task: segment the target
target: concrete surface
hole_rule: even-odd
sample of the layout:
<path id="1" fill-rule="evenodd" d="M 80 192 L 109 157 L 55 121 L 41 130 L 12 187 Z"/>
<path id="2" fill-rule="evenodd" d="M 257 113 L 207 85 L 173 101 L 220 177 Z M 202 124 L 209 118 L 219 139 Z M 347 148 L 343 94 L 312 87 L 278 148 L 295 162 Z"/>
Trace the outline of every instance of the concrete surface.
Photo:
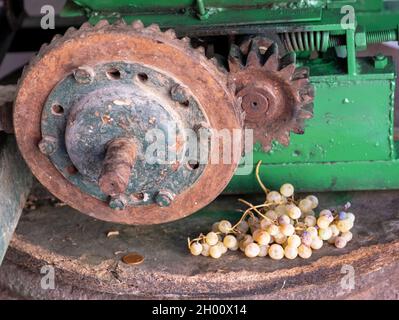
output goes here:
<path id="1" fill-rule="evenodd" d="M 248 259 L 240 252 L 230 252 L 218 260 L 207 257 L 193 257 L 187 252 L 186 236 L 192 237 L 209 230 L 213 222 L 223 217 L 233 220 L 238 218 L 236 197 L 222 197 L 208 207 L 206 211 L 176 222 L 163 225 L 138 227 L 112 224 L 92 219 L 66 206 L 40 205 L 34 210 L 24 212 L 0 272 L 0 286 L 23 298 L 56 299 L 139 299 L 146 298 L 177 299 L 182 297 L 206 299 L 225 298 L 266 299 L 399 299 L 399 191 L 373 192 L 320 194 L 321 203 L 326 207 L 351 201 L 357 218 L 354 230 L 354 240 L 344 249 L 338 249 L 327 244 L 307 261 L 302 259 L 274 261 L 269 258 Z M 45 264 L 55 267 L 55 290 L 43 290 L 40 285 L 41 277 L 40 270 Z M 143 264 L 135 266 L 125 265 L 120 259 L 126 252 L 138 252 L 146 258 Z M 355 277 L 355 289 L 350 290 L 341 285 L 345 279 L 343 268 L 354 267 Z M 118 230 L 119 236 L 107 238 L 107 231 Z"/>

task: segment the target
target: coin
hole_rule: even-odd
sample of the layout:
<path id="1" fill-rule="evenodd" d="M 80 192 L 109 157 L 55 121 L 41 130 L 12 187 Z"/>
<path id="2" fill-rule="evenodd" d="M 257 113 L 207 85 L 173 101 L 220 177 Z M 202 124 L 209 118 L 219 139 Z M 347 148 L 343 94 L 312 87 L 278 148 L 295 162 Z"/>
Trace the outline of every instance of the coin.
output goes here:
<path id="1" fill-rule="evenodd" d="M 130 253 L 122 257 L 122 261 L 127 264 L 132 265 L 136 265 L 141 263 L 144 261 L 144 257 L 137 253 Z"/>

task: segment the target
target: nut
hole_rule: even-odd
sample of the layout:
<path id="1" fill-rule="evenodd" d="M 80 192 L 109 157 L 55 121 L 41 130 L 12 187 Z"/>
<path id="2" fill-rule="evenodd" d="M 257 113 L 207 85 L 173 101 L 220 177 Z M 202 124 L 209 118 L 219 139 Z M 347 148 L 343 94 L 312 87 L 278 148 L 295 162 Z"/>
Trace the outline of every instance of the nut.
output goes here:
<path id="1" fill-rule="evenodd" d="M 75 79 L 78 83 L 85 84 L 91 84 L 95 76 L 95 72 L 94 71 L 91 67 L 85 66 L 80 66 L 82 67 L 78 67 L 73 73 Z"/>
<path id="2" fill-rule="evenodd" d="M 110 198 L 109 205 L 110 208 L 116 210 L 123 210 L 127 207 L 128 201 L 127 197 L 124 195 L 119 195 Z"/>
<path id="3" fill-rule="evenodd" d="M 159 191 L 155 198 L 156 203 L 161 207 L 165 207 L 170 206 L 175 197 L 175 194 L 172 192 L 168 190 L 162 190 L 160 191 Z"/>

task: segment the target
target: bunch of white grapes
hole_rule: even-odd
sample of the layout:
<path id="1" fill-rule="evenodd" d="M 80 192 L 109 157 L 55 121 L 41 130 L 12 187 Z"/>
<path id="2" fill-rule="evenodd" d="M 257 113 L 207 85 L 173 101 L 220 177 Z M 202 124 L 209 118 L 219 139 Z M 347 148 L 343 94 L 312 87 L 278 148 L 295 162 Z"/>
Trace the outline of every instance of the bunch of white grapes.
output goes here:
<path id="1" fill-rule="evenodd" d="M 270 256 L 273 260 L 288 259 L 294 259 L 299 256 L 304 259 L 310 258 L 314 250 L 319 250 L 324 245 L 324 241 L 343 249 L 352 238 L 351 230 L 354 225 L 355 217 L 353 213 L 347 212 L 350 206 L 349 202 L 341 211 L 323 209 L 317 215 L 315 211 L 319 205 L 318 197 L 310 195 L 299 201 L 294 200 L 294 186 L 288 183 L 281 186 L 280 191 L 270 191 L 265 188 L 266 196 L 265 203 L 256 206 L 241 199 L 239 200 L 249 206 L 239 221 L 234 225 L 226 220 L 216 222 L 212 227 L 212 231 L 193 240 L 188 239 L 188 244 L 191 254 L 196 256 L 203 255 L 218 259 L 229 250 L 234 251 L 241 250 L 249 258 Z"/>

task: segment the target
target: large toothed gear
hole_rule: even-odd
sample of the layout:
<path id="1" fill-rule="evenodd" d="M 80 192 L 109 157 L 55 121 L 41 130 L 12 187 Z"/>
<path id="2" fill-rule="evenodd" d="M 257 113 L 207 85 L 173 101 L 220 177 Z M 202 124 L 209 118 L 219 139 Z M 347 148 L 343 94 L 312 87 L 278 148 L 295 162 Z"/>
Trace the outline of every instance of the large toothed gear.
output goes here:
<path id="1" fill-rule="evenodd" d="M 295 55 L 289 54 L 280 59 L 278 47 L 274 42 L 264 38 L 258 37 L 242 42 L 241 46 L 233 45 L 229 55 L 230 83 L 234 87 L 236 96 L 241 105 L 242 110 L 245 114 L 245 127 L 253 130 L 255 142 L 260 142 L 266 152 L 272 148 L 273 140 L 285 146 L 289 145 L 291 131 L 298 134 L 304 134 L 304 120 L 312 117 L 314 93 L 313 88 L 309 81 L 308 68 L 295 68 Z"/>
<path id="2" fill-rule="evenodd" d="M 63 201 L 82 212 L 99 219 L 126 224 L 156 224 L 179 219 L 199 210 L 216 198 L 223 190 L 231 179 L 240 159 L 232 158 L 229 163 L 224 163 L 222 151 L 218 160 L 211 163 L 187 161 L 186 149 L 188 144 L 185 133 L 187 129 L 213 133 L 210 129 L 235 131 L 242 128 L 241 114 L 235 98 L 228 86 L 227 72 L 223 72 L 198 49 L 193 49 L 188 38 L 177 39 L 173 30 L 162 32 L 157 25 L 144 26 L 138 20 L 127 26 L 123 21 L 111 25 L 105 20 L 94 26 L 86 23 L 79 29 L 70 28 L 64 36 L 56 36 L 49 45 L 44 45 L 38 54 L 25 69 L 21 78 L 14 107 L 14 124 L 17 141 L 22 154 L 34 174 L 47 189 Z M 166 133 L 170 123 L 176 124 L 177 134 L 175 142 L 177 159 L 163 164 L 150 164 L 144 153 L 151 141 L 145 135 L 153 128 Z M 215 151 L 211 149 L 209 154 L 215 156 Z"/>

